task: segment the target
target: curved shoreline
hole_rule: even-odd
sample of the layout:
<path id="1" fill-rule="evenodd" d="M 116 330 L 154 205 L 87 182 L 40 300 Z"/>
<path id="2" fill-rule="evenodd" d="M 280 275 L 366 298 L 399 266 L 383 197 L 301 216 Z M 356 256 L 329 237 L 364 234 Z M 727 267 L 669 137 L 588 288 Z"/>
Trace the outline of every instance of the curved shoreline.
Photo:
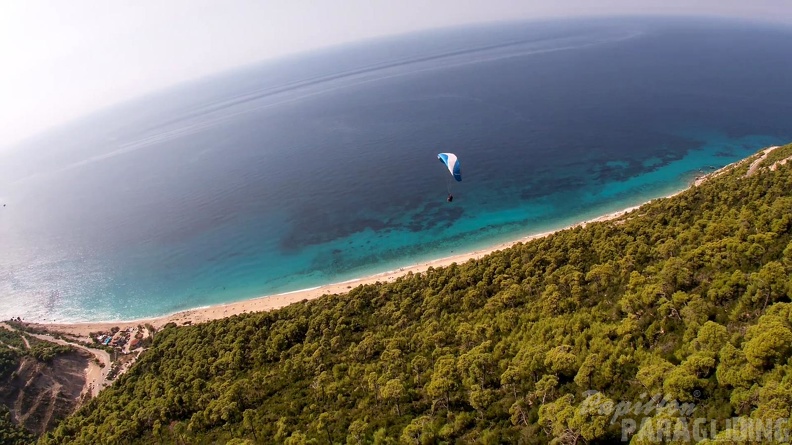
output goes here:
<path id="1" fill-rule="evenodd" d="M 640 204 L 606 214 L 558 229 L 521 237 L 514 240 L 498 243 L 493 246 L 461 254 L 436 259 L 401 268 L 350 280 L 294 291 L 257 297 L 241 301 L 201 307 L 185 310 L 162 316 L 122 321 L 60 323 L 24 323 L 30 326 L 64 334 L 87 338 L 91 332 L 107 331 L 114 327 L 123 329 L 149 323 L 157 330 L 170 323 L 181 325 L 197 324 L 241 314 L 266 311 L 278 309 L 297 302 L 316 299 L 324 295 L 343 294 L 358 286 L 391 281 L 410 273 L 419 274 L 430 268 L 445 267 L 455 263 L 460 264 L 473 259 L 479 259 L 491 253 L 509 248 L 517 244 L 544 237 L 563 230 L 592 223 L 613 220 L 627 214 L 656 199 L 669 198 L 701 184 L 708 179 L 752 158 L 752 155 L 704 175 L 696 177 L 687 187 L 665 196 L 651 199 Z M 777 146 L 761 149 L 762 159 Z"/>
<path id="2" fill-rule="evenodd" d="M 42 323 L 32 322 L 24 324 L 52 331 L 87 338 L 91 332 L 107 331 L 114 327 L 123 329 L 148 323 L 158 330 L 170 322 L 179 325 L 197 324 L 241 314 L 273 310 L 301 301 L 315 299 L 324 295 L 343 294 L 358 286 L 383 282 L 390 282 L 409 273 L 422 273 L 431 268 L 445 267 L 455 263 L 460 264 L 473 259 L 479 259 L 491 253 L 509 248 L 517 244 L 544 237 L 559 231 L 595 222 L 612 220 L 639 208 L 642 204 L 613 212 L 559 229 L 521 237 L 514 240 L 499 243 L 493 246 L 461 254 L 453 255 L 415 264 L 405 267 L 359 278 L 305 289 L 276 294 L 267 295 L 241 301 L 201 307 L 185 310 L 162 316 L 130 320 L 116 321 L 59 323 Z"/>

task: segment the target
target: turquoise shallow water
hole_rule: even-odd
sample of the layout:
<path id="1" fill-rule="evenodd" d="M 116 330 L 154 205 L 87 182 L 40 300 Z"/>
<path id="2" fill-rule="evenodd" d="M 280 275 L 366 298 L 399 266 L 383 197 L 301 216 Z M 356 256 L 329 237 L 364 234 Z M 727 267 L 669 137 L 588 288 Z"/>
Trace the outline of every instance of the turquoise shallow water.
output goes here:
<path id="1" fill-rule="evenodd" d="M 0 153 L 0 200 L 7 204 L 0 215 L 0 317 L 69 321 L 132 319 L 344 281 L 559 228 L 678 191 L 703 170 L 721 167 L 767 146 L 792 140 L 792 87 L 786 75 L 792 68 L 790 29 L 696 20 L 623 19 L 512 24 L 428 32 L 321 51 L 260 64 L 178 87 L 94 115 Z M 453 183 L 435 155 L 443 150 L 459 154 L 464 182 Z M 450 204 L 444 200 L 449 186 L 457 198 Z"/>

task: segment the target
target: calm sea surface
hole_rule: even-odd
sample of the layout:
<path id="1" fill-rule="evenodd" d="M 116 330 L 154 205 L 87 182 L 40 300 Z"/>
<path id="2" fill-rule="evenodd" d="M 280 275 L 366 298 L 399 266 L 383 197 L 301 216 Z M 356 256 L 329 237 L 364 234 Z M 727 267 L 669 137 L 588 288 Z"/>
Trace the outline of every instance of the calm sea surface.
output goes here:
<path id="1" fill-rule="evenodd" d="M 180 86 L 96 114 L 0 153 L 0 234 L 0 319 L 18 316 L 33 320 L 77 321 L 131 319 L 343 281 L 559 227 L 680 190 L 698 173 L 722 166 L 767 146 L 792 141 L 792 29 L 732 22 L 622 19 L 506 24 L 420 33 L 284 58 Z M 454 151 L 461 161 L 463 182 L 454 184 L 435 154 Z M 456 199 L 445 202 L 449 186 Z"/>

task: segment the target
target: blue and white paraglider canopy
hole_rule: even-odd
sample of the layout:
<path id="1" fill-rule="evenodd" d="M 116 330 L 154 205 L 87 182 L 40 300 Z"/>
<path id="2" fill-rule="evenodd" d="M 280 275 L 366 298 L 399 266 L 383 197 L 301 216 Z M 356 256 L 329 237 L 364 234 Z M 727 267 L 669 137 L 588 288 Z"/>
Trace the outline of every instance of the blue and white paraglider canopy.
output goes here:
<path id="1" fill-rule="evenodd" d="M 457 181 L 461 182 L 462 178 L 461 179 L 460 164 L 456 155 L 452 153 L 441 153 L 437 155 L 439 160 L 445 164 L 449 171 Z"/>

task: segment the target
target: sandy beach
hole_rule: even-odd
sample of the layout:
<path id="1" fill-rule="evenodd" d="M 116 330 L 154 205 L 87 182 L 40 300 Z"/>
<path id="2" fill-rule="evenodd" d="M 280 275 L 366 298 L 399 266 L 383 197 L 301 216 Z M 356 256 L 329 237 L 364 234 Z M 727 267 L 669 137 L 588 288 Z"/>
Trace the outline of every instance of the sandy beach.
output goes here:
<path id="1" fill-rule="evenodd" d="M 148 323 L 158 329 L 169 323 L 174 323 L 181 326 L 201 323 L 240 314 L 272 310 L 280 308 L 299 301 L 316 299 L 324 295 L 343 294 L 358 286 L 380 282 L 390 282 L 409 273 L 422 273 L 431 267 L 435 268 L 447 266 L 453 263 L 461 264 L 472 259 L 478 259 L 491 253 L 509 248 L 516 244 L 547 236 L 558 231 L 595 222 L 613 220 L 641 207 L 638 205 L 614 212 L 557 230 L 527 236 L 511 241 L 498 244 L 488 248 L 451 256 L 417 264 L 399 269 L 344 282 L 325 285 L 319 287 L 286 293 L 263 296 L 243 301 L 187 310 L 164 316 L 127 321 L 72 323 L 30 323 L 30 325 L 61 333 L 87 338 L 89 333 L 109 330 L 116 326 L 123 329 Z M 716 176 L 744 161 L 744 160 L 729 165 L 703 176 L 698 177 L 691 183 L 690 187 L 698 186 L 709 178 Z M 775 147 L 768 147 L 754 163 L 756 166 Z M 679 194 L 682 190 L 665 197 L 669 197 Z"/>

